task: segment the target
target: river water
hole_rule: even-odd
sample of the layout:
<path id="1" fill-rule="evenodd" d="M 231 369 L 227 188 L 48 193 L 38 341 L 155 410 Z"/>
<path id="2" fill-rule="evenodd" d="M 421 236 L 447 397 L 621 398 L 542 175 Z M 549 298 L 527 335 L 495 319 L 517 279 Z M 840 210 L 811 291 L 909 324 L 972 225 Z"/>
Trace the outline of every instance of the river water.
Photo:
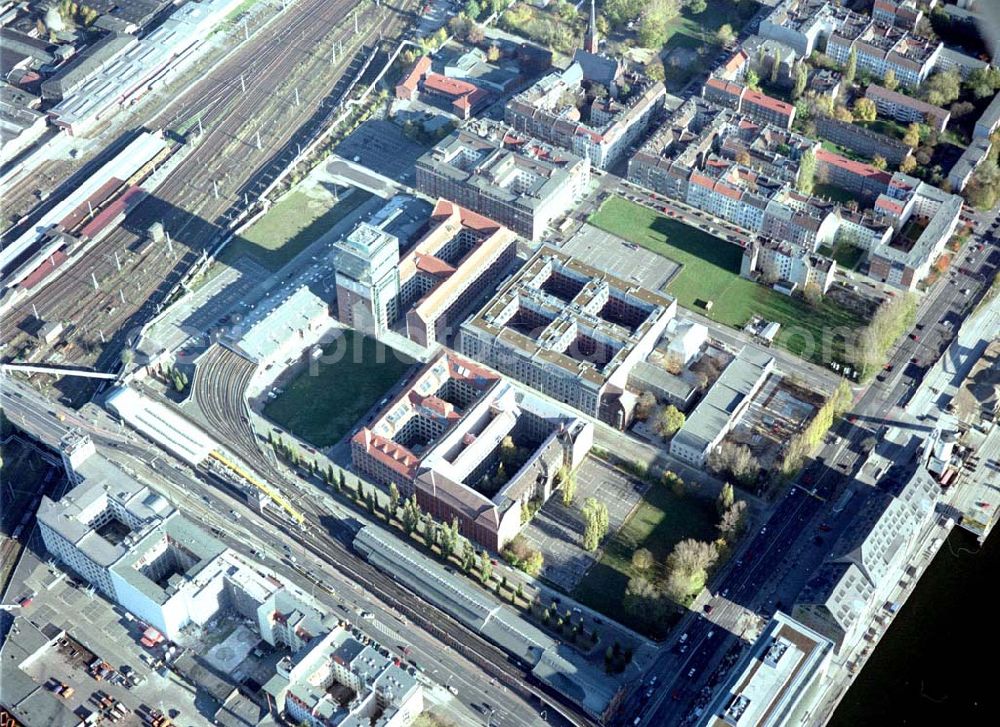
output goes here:
<path id="1" fill-rule="evenodd" d="M 973 718 L 982 724 L 1000 724 L 996 706 L 998 690 L 996 661 L 1000 639 L 997 604 L 1000 600 L 1000 536 L 993 534 L 981 549 L 972 535 L 956 527 L 933 561 L 833 716 L 831 727 L 914 725 L 956 725 Z"/>

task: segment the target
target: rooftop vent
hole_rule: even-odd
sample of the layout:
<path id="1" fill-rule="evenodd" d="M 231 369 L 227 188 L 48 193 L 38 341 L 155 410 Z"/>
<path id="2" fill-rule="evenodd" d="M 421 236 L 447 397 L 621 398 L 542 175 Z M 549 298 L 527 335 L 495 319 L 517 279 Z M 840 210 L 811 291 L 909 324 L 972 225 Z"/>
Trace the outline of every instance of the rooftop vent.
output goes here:
<path id="1" fill-rule="evenodd" d="M 765 655 L 764 663 L 774 668 L 787 650 L 790 643 L 782 639 L 774 641 Z"/>

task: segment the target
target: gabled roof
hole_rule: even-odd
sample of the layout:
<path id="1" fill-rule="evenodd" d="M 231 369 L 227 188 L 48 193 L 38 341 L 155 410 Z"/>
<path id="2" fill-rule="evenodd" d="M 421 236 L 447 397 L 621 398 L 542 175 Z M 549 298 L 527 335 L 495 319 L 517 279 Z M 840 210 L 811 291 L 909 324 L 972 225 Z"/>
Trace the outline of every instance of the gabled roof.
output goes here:
<path id="1" fill-rule="evenodd" d="M 429 56 L 422 56 L 414 65 L 405 79 L 401 81 L 398 85 L 411 93 L 416 90 L 419 83 L 423 76 L 431 69 L 431 60 Z"/>

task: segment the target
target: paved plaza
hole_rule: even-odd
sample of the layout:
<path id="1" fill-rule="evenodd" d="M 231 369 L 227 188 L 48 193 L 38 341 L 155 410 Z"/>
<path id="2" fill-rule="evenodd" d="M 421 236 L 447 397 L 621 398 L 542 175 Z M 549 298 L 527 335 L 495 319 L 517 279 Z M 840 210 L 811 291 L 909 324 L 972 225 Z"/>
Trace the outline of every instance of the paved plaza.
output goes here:
<path id="1" fill-rule="evenodd" d="M 573 504 L 569 507 L 563 506 L 559 491 L 547 502 L 522 533 L 529 543 L 543 553 L 545 560 L 542 576 L 568 592 L 572 590 L 595 561 L 595 554 L 584 551 L 581 546 L 584 527 L 581 508 L 588 497 L 594 497 L 607 506 L 609 515 L 609 535 L 618 531 L 650 485 L 625 475 L 593 457 L 588 457 L 576 471 L 577 489 Z"/>

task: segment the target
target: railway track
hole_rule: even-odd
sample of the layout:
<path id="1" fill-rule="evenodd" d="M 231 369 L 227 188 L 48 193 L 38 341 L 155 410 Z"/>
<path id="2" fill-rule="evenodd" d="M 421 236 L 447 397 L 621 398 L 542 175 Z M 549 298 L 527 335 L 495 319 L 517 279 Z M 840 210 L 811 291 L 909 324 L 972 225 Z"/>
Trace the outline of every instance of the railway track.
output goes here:
<path id="1" fill-rule="evenodd" d="M 390 604 L 414 624 L 473 662 L 488 676 L 527 701 L 558 703 L 564 716 L 572 723 L 580 725 L 593 725 L 594 721 L 560 696 L 532 685 L 533 679 L 530 670 L 513 663 L 507 653 L 433 605 L 428 603 L 353 551 L 353 548 L 326 533 L 327 526 L 315 521 L 313 516 L 307 516 L 308 530 L 292 535 L 301 546 L 332 565 L 346 577 L 356 582 L 382 602 Z M 266 509 L 262 514 L 264 518 L 278 527 L 287 529 L 287 523 Z"/>
<path id="2" fill-rule="evenodd" d="M 9 314 L 3 341 L 16 344 L 26 340 L 20 328 L 37 310 L 39 319 L 64 321 L 74 346 L 62 352 L 62 360 L 108 368 L 116 365 L 119 351 L 140 324 L 155 312 L 155 306 L 220 233 L 223 213 L 242 197 L 241 191 L 266 183 L 289 158 L 275 155 L 292 148 L 303 124 L 337 101 L 331 96 L 346 68 L 349 52 L 381 33 L 396 32 L 410 17 L 402 10 L 366 5 L 363 20 L 373 27 L 354 37 L 350 0 L 302 0 L 287 11 L 263 44 L 249 44 L 212 71 L 165 114 L 155 117 L 150 126 L 164 125 L 169 131 L 190 124 L 197 113 L 204 133 L 191 154 L 169 175 L 154 195 L 135 208 L 122 227 L 110 234 L 60 277 Z M 141 253 L 128 252 L 154 221 L 163 221 L 172 238 L 171 248 L 149 246 Z M 88 398 L 92 390 L 65 381 L 62 392 L 80 402 Z M 330 64 L 335 43 L 339 52 L 337 65 Z"/>
<path id="3" fill-rule="evenodd" d="M 250 425 L 247 414 L 246 390 L 257 367 L 253 363 L 232 351 L 217 344 L 215 348 L 209 350 L 198 360 L 193 385 L 193 398 L 202 414 L 214 432 L 227 447 L 265 478 L 282 486 L 289 483 L 289 479 L 265 450 L 259 446 L 256 435 Z"/>
<path id="4" fill-rule="evenodd" d="M 513 662 L 506 652 L 435 607 L 357 554 L 352 545 L 354 530 L 303 488 L 303 481 L 290 476 L 268 458 L 248 424 L 244 424 L 246 387 L 253 370 L 239 364 L 247 360 L 221 346 L 204 354 L 197 365 L 204 368 L 196 373 L 193 393 L 199 407 L 223 445 L 242 458 L 306 512 L 306 528 L 293 530 L 286 519 L 269 510 L 261 511 L 264 517 L 278 527 L 287 529 L 290 537 L 387 604 L 391 604 L 419 627 L 477 665 L 490 677 L 523 698 L 556 701 L 580 724 L 592 724 L 591 720 L 560 696 L 533 687 L 530 667 Z M 337 530 L 342 531 L 339 538 L 333 534 Z"/>

